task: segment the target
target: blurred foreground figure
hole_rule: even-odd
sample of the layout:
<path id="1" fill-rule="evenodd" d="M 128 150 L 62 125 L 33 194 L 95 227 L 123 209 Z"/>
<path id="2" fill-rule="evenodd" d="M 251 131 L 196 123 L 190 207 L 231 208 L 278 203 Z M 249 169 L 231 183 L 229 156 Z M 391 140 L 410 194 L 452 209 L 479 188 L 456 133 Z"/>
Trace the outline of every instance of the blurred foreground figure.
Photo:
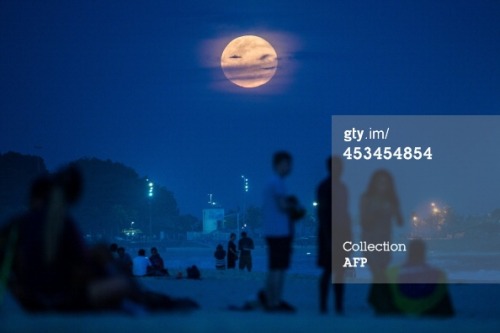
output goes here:
<path id="1" fill-rule="evenodd" d="M 400 209 L 400 205 L 392 175 L 387 170 L 381 169 L 373 173 L 367 189 L 363 194 L 361 198 L 360 212 L 362 233 L 361 234 L 361 240 L 368 243 L 379 244 L 386 242 L 391 243 L 393 220 L 401 227 L 403 224 L 403 218 Z M 372 275 L 373 283 L 382 283 L 386 282 L 386 278 L 385 274 L 391 260 L 392 256 L 390 251 L 375 251 L 363 253 L 368 260 L 368 266 Z"/>
<path id="2" fill-rule="evenodd" d="M 400 209 L 400 205 L 393 178 L 389 171 L 381 169 L 373 173 L 367 188 L 361 197 L 360 212 L 361 234 L 361 241 L 374 244 L 391 243 L 392 237 L 393 222 L 395 221 L 399 226 L 403 226 L 403 218 Z M 375 251 L 373 252 L 363 252 L 364 256 L 368 260 L 368 264 L 372 277 L 372 283 L 368 297 L 368 303 L 376 308 L 381 307 L 381 302 L 386 296 L 387 278 L 386 273 L 393 255 L 388 251 Z M 391 307 L 388 302 L 387 308 Z M 379 302 L 377 306 L 374 303 Z"/>
<path id="3" fill-rule="evenodd" d="M 9 269 L 9 286 L 13 294 L 24 308 L 29 311 L 81 311 L 111 309 L 132 312 L 141 312 L 155 310 L 185 308 L 196 308 L 197 304 L 189 300 L 175 300 L 164 295 L 148 292 L 141 289 L 116 262 L 106 246 L 98 246 L 90 250 L 84 242 L 83 238 L 69 214 L 69 208 L 79 199 L 82 189 L 82 178 L 78 169 L 72 165 L 52 175 L 40 177 L 32 185 L 29 211 L 13 219 L 1 234 L 16 235 L 14 244 L 7 247 L 1 246 L 0 259 L 12 257 L 11 269 Z"/>
<path id="4" fill-rule="evenodd" d="M 426 263 L 426 252 L 425 243 L 419 239 L 410 241 L 407 261 L 403 265 L 391 267 L 388 271 L 389 293 L 392 304 L 393 313 L 422 316 L 433 316 L 446 317 L 453 316 L 454 312 L 447 286 L 447 278 L 445 273 L 441 270 Z"/>
<path id="5" fill-rule="evenodd" d="M 281 151 L 274 154 L 272 161 L 273 176 L 266 186 L 264 191 L 263 210 L 263 228 L 268 248 L 268 269 L 265 288 L 259 295 L 259 299 L 267 311 L 276 312 L 294 312 L 295 308 L 283 300 L 283 294 L 285 279 L 285 275 L 290 265 L 292 250 L 292 246 L 294 227 L 294 223 L 300 219 L 305 213 L 305 211 L 296 198 L 287 194 L 285 183 L 285 178 L 292 172 L 292 156 L 287 152 Z"/>
<path id="6" fill-rule="evenodd" d="M 346 257 L 350 257 L 350 254 L 343 249 L 343 244 L 348 241 L 352 241 L 351 220 L 348 208 L 348 192 L 347 188 L 341 179 L 343 167 L 341 157 L 335 156 L 329 158 L 327 162 L 327 167 L 330 175 L 320 183 L 317 189 L 317 201 L 318 205 L 317 212 L 319 222 L 318 231 L 318 266 L 323 267 L 323 272 L 321 276 L 319 284 L 320 290 L 320 313 L 327 313 L 327 300 L 333 272 L 334 278 L 335 311 L 340 314 L 343 313 L 344 283 L 344 278 L 346 269 L 343 265 Z"/>

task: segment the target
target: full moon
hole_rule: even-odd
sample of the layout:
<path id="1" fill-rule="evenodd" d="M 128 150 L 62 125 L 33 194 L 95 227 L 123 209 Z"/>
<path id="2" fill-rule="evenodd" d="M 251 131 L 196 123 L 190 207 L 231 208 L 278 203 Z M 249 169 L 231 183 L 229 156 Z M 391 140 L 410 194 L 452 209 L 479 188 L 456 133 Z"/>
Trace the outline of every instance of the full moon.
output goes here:
<path id="1" fill-rule="evenodd" d="M 245 88 L 254 88 L 265 84 L 271 80 L 275 73 L 278 65 L 277 53 L 271 44 L 264 39 L 260 37 L 252 35 L 245 35 L 232 40 L 225 48 L 221 56 L 221 67 L 227 79 L 239 86 Z"/>

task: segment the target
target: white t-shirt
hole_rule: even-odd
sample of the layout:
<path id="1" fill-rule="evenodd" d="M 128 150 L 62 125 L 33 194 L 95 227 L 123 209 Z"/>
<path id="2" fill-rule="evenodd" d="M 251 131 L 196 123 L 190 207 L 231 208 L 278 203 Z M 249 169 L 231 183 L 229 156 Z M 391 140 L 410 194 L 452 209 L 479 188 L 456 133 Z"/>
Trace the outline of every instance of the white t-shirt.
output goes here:
<path id="1" fill-rule="evenodd" d="M 142 256 L 138 256 L 133 259 L 133 275 L 136 276 L 144 276 L 147 274 L 147 270 L 148 266 L 151 266 L 151 264 L 148 257 Z"/>
<path id="2" fill-rule="evenodd" d="M 280 209 L 278 202 L 279 198 L 285 197 L 287 192 L 283 178 L 275 174 L 264 189 L 263 200 L 263 232 L 265 237 L 285 237 L 290 236 L 291 233 L 288 215 Z"/>

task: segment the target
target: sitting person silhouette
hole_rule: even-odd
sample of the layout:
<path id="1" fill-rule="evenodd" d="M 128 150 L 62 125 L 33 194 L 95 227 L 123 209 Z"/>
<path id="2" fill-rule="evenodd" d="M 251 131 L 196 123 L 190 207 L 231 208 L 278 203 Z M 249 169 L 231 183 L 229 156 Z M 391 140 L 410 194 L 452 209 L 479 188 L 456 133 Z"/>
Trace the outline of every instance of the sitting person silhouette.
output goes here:
<path id="1" fill-rule="evenodd" d="M 159 276 L 169 276 L 169 272 L 168 271 L 164 266 L 164 262 L 158 251 L 156 247 L 153 247 L 150 249 L 151 255 L 149 258 L 151 265 L 148 269 L 148 275 Z"/>
<path id="2" fill-rule="evenodd" d="M 128 253 L 126 252 L 124 247 L 118 247 L 117 251 L 118 255 L 118 259 L 117 260 L 118 264 L 123 268 L 128 275 L 132 275 L 132 271 L 133 263 L 132 259 Z"/>
<path id="3" fill-rule="evenodd" d="M 152 275 L 149 273 L 152 266 L 152 265 L 148 257 L 146 257 L 146 253 L 144 249 L 139 249 L 137 253 L 137 256 L 133 258 L 133 262 L 132 271 L 134 276 L 147 276 Z"/>
<path id="4" fill-rule="evenodd" d="M 389 268 L 387 272 L 388 287 L 392 302 L 392 312 L 399 314 L 422 316 L 433 316 L 448 317 L 454 315 L 454 311 L 447 286 L 447 278 L 445 273 L 441 270 L 426 263 L 426 249 L 424 241 L 420 239 L 410 241 L 407 261 L 401 265 Z"/>

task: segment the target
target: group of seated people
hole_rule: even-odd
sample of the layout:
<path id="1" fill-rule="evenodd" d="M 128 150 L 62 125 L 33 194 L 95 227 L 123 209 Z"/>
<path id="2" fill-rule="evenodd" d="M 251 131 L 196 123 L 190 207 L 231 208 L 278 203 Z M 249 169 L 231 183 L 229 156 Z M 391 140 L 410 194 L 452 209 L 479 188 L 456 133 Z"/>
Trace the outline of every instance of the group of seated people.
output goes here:
<path id="1" fill-rule="evenodd" d="M 132 259 L 128 253 L 127 254 L 124 247 L 119 247 L 116 243 L 110 244 L 110 251 L 112 256 L 123 269 L 131 275 L 140 277 L 145 276 L 171 276 L 165 267 L 164 262 L 156 247 L 151 248 L 149 257 L 146 256 L 146 251 L 143 249 L 139 249 L 136 257 Z"/>

